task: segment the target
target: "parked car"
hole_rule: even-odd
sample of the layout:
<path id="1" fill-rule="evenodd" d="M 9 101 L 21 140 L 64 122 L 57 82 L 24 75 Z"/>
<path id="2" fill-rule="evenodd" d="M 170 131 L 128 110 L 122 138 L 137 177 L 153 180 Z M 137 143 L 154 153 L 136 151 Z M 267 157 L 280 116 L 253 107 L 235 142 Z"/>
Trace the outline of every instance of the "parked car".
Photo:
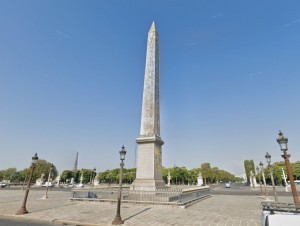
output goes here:
<path id="1" fill-rule="evenodd" d="M 280 226 L 284 225 L 289 226 L 299 226 L 300 218 L 300 211 L 295 209 L 295 208 L 294 204 L 282 203 L 277 203 L 263 202 L 262 205 L 262 211 L 263 209 L 262 216 L 262 226 Z"/>
<path id="2" fill-rule="evenodd" d="M 55 185 L 53 183 L 49 182 L 44 182 L 46 183 L 42 184 L 42 187 L 48 187 L 46 186 L 50 187 L 53 187 Z"/>
<path id="3" fill-rule="evenodd" d="M 225 188 L 230 188 L 231 187 L 230 183 L 226 183 L 225 186 Z"/>

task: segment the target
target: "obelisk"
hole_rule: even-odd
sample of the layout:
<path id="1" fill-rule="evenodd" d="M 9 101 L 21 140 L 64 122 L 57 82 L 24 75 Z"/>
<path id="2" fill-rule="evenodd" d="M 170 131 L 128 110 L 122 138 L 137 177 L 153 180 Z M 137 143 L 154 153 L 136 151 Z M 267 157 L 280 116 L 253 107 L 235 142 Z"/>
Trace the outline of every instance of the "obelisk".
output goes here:
<path id="1" fill-rule="evenodd" d="M 165 187 L 165 183 L 162 178 L 162 158 L 161 147 L 164 143 L 160 136 L 160 122 L 159 99 L 159 53 L 158 34 L 155 27 L 155 23 L 153 22 L 148 34 L 147 47 L 146 62 L 144 83 L 143 98 L 141 122 L 140 136 L 136 140 L 138 146 L 136 168 L 136 178 L 131 187 L 134 190 L 146 190 L 153 191 L 157 188 L 161 188 Z"/>

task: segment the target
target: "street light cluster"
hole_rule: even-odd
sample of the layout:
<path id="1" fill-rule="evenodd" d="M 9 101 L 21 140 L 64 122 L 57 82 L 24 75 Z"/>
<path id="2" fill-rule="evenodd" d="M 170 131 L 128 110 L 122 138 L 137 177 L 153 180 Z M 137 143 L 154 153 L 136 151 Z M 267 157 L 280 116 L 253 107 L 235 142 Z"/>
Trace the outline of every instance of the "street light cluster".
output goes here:
<path id="1" fill-rule="evenodd" d="M 293 196 L 295 207 L 296 209 L 300 209 L 300 204 L 298 195 L 297 190 L 295 185 L 292 171 L 291 166 L 289 160 L 290 155 L 286 153 L 288 149 L 287 142 L 288 144 L 288 138 L 284 137 L 282 132 L 280 130 L 279 132 L 279 136 L 277 139 L 278 145 L 279 143 L 280 148 L 283 153 L 282 157 L 284 158 L 286 167 L 288 172 L 288 175 Z M 267 152 L 265 156 L 266 161 L 269 167 L 269 168 L 271 179 L 275 201 L 275 203 L 278 203 L 278 198 L 274 182 L 274 179 L 271 164 L 271 155 Z M 268 199 L 268 195 L 267 191 L 265 178 L 263 164 L 261 161 L 259 164 L 260 167 L 257 166 L 256 169 L 259 175 L 259 177 L 261 192 L 262 194 L 262 188 L 261 183 L 260 172 L 262 173 L 264 185 L 265 195 L 266 199 Z"/>
<path id="2" fill-rule="evenodd" d="M 121 150 L 119 151 L 121 163 L 120 164 L 120 173 L 119 186 L 119 190 L 117 206 L 117 213 L 114 220 L 111 224 L 123 224 L 124 222 L 121 217 L 120 212 L 121 201 L 122 189 L 123 171 L 124 163 L 126 152 L 124 145 L 123 145 Z M 38 158 L 37 153 L 32 157 L 32 161 L 30 167 L 30 173 L 26 190 L 21 208 L 20 208 L 16 214 L 16 215 L 20 215 L 27 214 L 28 212 L 26 208 L 26 204 L 29 192 L 33 174 L 34 169 L 35 169 Z M 51 164 L 49 172 L 46 190 L 45 194 L 43 198 L 43 199 L 47 199 L 48 197 L 48 188 L 51 175 L 52 172 L 54 167 L 53 164 Z M 92 172 L 92 181 L 94 184 L 94 179 L 96 175 L 96 168 L 94 168 Z"/>

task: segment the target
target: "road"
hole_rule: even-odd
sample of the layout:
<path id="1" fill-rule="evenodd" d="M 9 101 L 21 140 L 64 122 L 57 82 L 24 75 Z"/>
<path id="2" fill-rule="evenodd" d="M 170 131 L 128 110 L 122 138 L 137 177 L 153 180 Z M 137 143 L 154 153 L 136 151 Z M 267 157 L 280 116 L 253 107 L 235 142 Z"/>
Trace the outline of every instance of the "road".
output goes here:
<path id="1" fill-rule="evenodd" d="M 60 191 L 64 191 L 69 192 L 73 189 L 72 188 L 56 187 L 49 187 L 49 190 Z M 8 186 L 4 188 L 1 189 L 6 190 L 22 190 L 22 186 Z M 46 190 L 46 187 L 37 187 L 33 186 L 29 189 L 31 190 L 35 190 L 40 191 Z M 24 191 L 26 188 L 26 186 L 24 186 Z"/>
<path id="2" fill-rule="evenodd" d="M 45 222 L 28 220 L 21 219 L 17 219 L 7 218 L 1 217 L 0 222 L 0 226 L 54 226 L 53 224 Z"/>
<path id="3" fill-rule="evenodd" d="M 138 205 L 122 203 L 121 210 L 122 218 L 127 226 L 150 226 L 154 225 L 167 226 L 171 225 L 176 226 L 186 225 L 213 226 L 221 225 L 232 226 L 259 226 L 262 212 L 261 205 L 262 198 L 258 197 L 260 193 L 260 188 L 251 189 L 241 184 L 232 184 L 232 188 L 226 189 L 224 183 L 217 186 L 211 186 L 211 197 L 203 200 L 185 209 L 151 205 Z M 54 189 L 48 193 L 49 199 L 41 199 L 46 191 L 39 188 L 30 190 L 27 205 L 28 214 L 21 216 L 16 216 L 15 213 L 20 207 L 25 193 L 20 188 L 16 190 L 4 189 L 0 191 L 0 226 L 19 225 L 34 225 L 48 226 L 59 225 L 93 225 L 106 226 L 110 225 L 116 214 L 116 203 L 104 202 L 73 202 L 69 200 L 71 193 L 64 190 L 59 191 Z M 279 202 L 292 203 L 293 201 L 290 191 L 286 193 L 291 196 L 279 196 Z M 267 187 L 271 193 L 272 187 Z M 279 186 L 278 190 L 283 189 Z"/>
<path id="4" fill-rule="evenodd" d="M 262 186 L 262 190 L 263 194 L 261 194 L 261 191 L 259 186 L 254 188 L 245 185 L 241 183 L 233 183 L 231 184 L 231 188 L 225 188 L 225 184 L 223 183 L 219 183 L 221 184 L 209 186 L 211 187 L 210 193 L 213 195 L 248 195 L 259 196 L 264 195 L 264 189 Z M 291 191 L 287 192 L 285 191 L 285 187 L 281 186 L 276 186 L 276 191 L 278 196 L 292 196 L 292 192 Z M 270 197 L 273 196 L 273 191 L 272 186 L 268 186 L 267 189 L 268 194 Z M 300 195 L 299 190 L 298 188 L 298 193 L 300 197 Z"/>

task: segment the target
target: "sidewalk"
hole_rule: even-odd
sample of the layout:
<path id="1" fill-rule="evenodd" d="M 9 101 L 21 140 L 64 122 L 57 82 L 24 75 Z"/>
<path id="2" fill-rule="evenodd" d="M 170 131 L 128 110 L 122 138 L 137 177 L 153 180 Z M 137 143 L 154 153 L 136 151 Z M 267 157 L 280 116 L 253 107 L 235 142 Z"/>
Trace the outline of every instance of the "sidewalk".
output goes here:
<path id="1" fill-rule="evenodd" d="M 142 205 L 122 204 L 121 209 L 121 215 L 125 225 L 139 226 L 140 225 L 163 226 L 167 225 L 180 226 L 184 225 L 217 226 L 260 226 L 261 210 L 260 204 L 262 200 L 255 196 L 214 195 L 214 196 L 197 203 L 186 209 L 175 207 L 166 207 L 147 205 Z M 27 205 L 28 214 L 20 216 L 14 215 L 20 207 L 23 201 L 24 191 L 20 190 L 6 190 L 4 189 L 0 191 L 0 216 L 10 217 L 51 222 L 55 225 L 95 225 L 99 226 L 110 225 L 114 218 L 116 213 L 116 203 L 90 202 L 72 202 L 69 200 L 70 196 L 70 192 L 60 191 L 49 191 L 48 195 L 49 199 L 43 200 L 44 191 L 30 190 Z M 292 202 L 291 197 L 280 197 L 280 202 Z"/>

